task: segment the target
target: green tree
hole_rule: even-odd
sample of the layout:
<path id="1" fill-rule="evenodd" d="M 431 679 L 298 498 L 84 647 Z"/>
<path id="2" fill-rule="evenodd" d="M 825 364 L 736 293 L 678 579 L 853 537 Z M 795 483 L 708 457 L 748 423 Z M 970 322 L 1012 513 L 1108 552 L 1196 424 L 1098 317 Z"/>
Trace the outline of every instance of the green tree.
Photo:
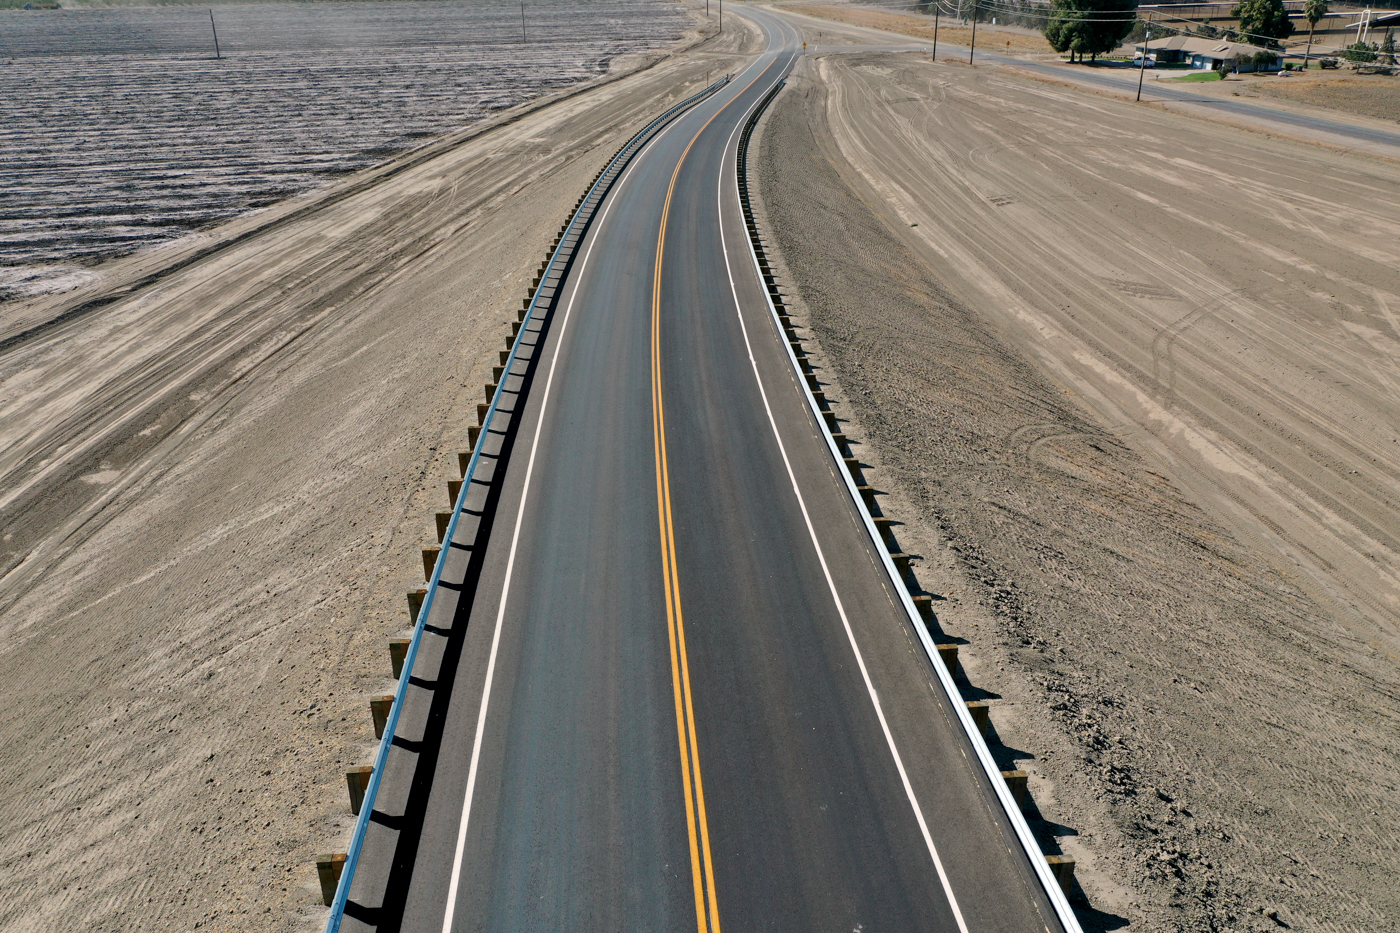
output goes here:
<path id="1" fill-rule="evenodd" d="M 1081 61 L 1086 54 L 1092 57 L 1113 51 L 1130 32 L 1136 19 L 1137 0 L 1052 0 L 1049 20 L 1044 30 L 1047 40 L 1058 53 L 1070 52 L 1072 62 L 1078 56 Z"/>
<path id="2" fill-rule="evenodd" d="M 1358 42 L 1346 47 L 1342 55 L 1349 61 L 1357 63 L 1374 63 L 1377 58 L 1377 52 L 1375 47 L 1364 42 Z"/>
<path id="3" fill-rule="evenodd" d="M 1307 69 L 1316 24 L 1328 14 L 1328 0 L 1305 0 L 1304 7 L 1304 15 L 1310 27 L 1307 50 L 1305 56 L 1304 69 Z"/>
<path id="4" fill-rule="evenodd" d="M 1387 27 L 1386 34 L 1379 48 L 1380 56 L 1380 63 L 1392 66 L 1396 65 L 1396 58 L 1395 41 L 1392 29 Z"/>
<path id="5" fill-rule="evenodd" d="M 1248 42 L 1256 42 L 1262 38 L 1267 44 L 1277 47 L 1279 40 L 1289 37 L 1293 31 L 1293 26 L 1284 7 L 1283 0 L 1243 0 L 1231 10 L 1231 15 L 1239 20 L 1239 31 Z"/>

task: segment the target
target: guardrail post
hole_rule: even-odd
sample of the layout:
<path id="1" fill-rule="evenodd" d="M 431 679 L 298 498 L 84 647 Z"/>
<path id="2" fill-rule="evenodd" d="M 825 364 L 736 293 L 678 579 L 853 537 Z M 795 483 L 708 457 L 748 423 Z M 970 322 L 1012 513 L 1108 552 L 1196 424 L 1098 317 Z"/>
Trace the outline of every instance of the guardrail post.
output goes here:
<path id="1" fill-rule="evenodd" d="M 461 489 L 465 481 L 464 479 L 449 479 L 447 483 L 448 488 L 449 504 L 455 508 L 456 502 L 460 494 Z"/>
<path id="2" fill-rule="evenodd" d="M 437 534 L 437 539 L 440 544 L 444 543 L 445 534 L 452 517 L 452 512 L 439 512 L 435 514 Z"/>
<path id="3" fill-rule="evenodd" d="M 369 704 L 376 738 L 382 738 L 393 703 L 394 695 L 385 695 L 370 698 Z"/>
<path id="4" fill-rule="evenodd" d="M 1016 803 L 1020 809 L 1025 810 L 1028 798 L 1028 773 L 1022 770 L 1015 770 L 1011 771 L 1002 771 L 1001 774 L 1007 785 Z"/>
<path id="5" fill-rule="evenodd" d="M 324 905 L 330 907 L 334 900 L 341 873 L 347 856 L 344 852 L 329 854 L 318 855 L 316 863 Z"/>
<path id="6" fill-rule="evenodd" d="M 986 701 L 966 701 L 966 706 L 981 735 L 985 738 L 990 724 L 989 715 L 989 705 Z"/>
<path id="7" fill-rule="evenodd" d="M 940 658 L 943 662 L 951 677 L 956 679 L 958 672 L 958 645 L 953 643 L 943 643 L 935 645 Z"/>
<path id="8" fill-rule="evenodd" d="M 363 804 L 365 792 L 374 768 L 367 766 L 349 769 L 346 773 L 346 777 L 350 800 L 352 814 L 358 815 Z"/>
<path id="9" fill-rule="evenodd" d="M 1066 897 L 1070 896 L 1074 882 L 1075 860 L 1065 855 L 1047 855 L 1046 860 L 1052 873 Z"/>
<path id="10" fill-rule="evenodd" d="M 398 680 L 401 676 L 408 649 L 411 643 L 411 639 L 390 639 L 389 644 L 389 649 L 391 660 L 391 667 L 394 679 Z"/>
<path id="11" fill-rule="evenodd" d="M 419 589 L 417 590 L 408 591 L 407 596 L 409 608 L 410 623 L 416 623 L 418 615 L 426 595 L 426 589 Z"/>
<path id="12" fill-rule="evenodd" d="M 425 578 L 425 581 L 431 581 L 433 569 L 442 548 L 434 546 L 435 547 L 427 547 L 422 549 L 422 555 Z"/>

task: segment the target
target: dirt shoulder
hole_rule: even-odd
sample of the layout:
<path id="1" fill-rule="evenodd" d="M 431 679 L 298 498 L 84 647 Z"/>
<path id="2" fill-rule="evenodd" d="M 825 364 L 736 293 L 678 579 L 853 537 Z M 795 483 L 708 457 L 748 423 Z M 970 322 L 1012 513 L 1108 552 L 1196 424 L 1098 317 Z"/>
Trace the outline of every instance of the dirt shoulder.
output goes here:
<path id="1" fill-rule="evenodd" d="M 604 160 L 653 115 L 702 85 L 707 71 L 731 70 L 760 45 L 756 32 L 727 16 L 727 36 L 637 74 L 446 145 L 387 177 L 347 189 L 310 212 L 285 204 L 283 222 L 238 239 L 266 215 L 211 234 L 225 246 L 130 290 L 171 255 L 135 257 L 92 292 L 96 309 L 10 348 L 0 359 L 5 409 L 0 447 L 26 463 L 5 472 L 5 492 L 34 491 L 1 519 L 8 548 L 24 539 L 20 562 L 0 582 L 0 671 L 8 707 L 0 732 L 0 771 L 9 815 L 0 828 L 0 929 L 299 931 L 325 922 L 313 863 L 317 852 L 345 850 L 351 826 L 344 771 L 371 762 L 375 742 L 366 698 L 392 690 L 386 639 L 407 631 L 406 591 L 422 585 L 420 547 L 435 541 L 433 513 L 447 507 L 446 487 L 514 310 L 559 223 Z M 14 312 L 10 323 L 45 320 L 56 304 Z"/>
<path id="2" fill-rule="evenodd" d="M 1376 191 L 1399 191 L 1387 165 L 1300 147 L 1262 154 L 1250 135 L 1000 75 L 873 53 L 805 59 L 764 121 L 755 159 L 768 236 L 778 245 L 785 281 L 827 360 L 822 377 L 892 514 L 924 588 L 939 596 L 938 625 L 962 650 L 972 686 L 991 695 L 1002 761 L 1031 771 L 1041 839 L 1079 859 L 1085 929 L 1163 931 L 1377 928 L 1400 921 L 1393 763 L 1400 688 L 1385 581 L 1348 602 L 1286 541 L 1324 546 L 1289 510 L 1311 500 L 1295 485 L 1317 460 L 1349 463 L 1326 473 L 1391 491 L 1400 486 L 1392 381 L 1400 355 L 1392 251 L 1344 231 L 1387 222 L 1391 207 L 1367 203 Z M 1376 433 L 1340 441 L 1326 433 L 1341 423 L 1375 425 Z M 1282 432 L 1278 441 L 1246 441 L 1234 420 Z M 1274 506 L 1235 493 L 1236 483 L 1281 492 Z M 1393 562 L 1391 530 L 1363 546 Z M 1359 486 L 1327 497 L 1338 503 L 1368 496 Z M 1370 376 L 1342 377 L 1354 353 Z M 1373 516 L 1400 529 L 1393 503 Z"/>

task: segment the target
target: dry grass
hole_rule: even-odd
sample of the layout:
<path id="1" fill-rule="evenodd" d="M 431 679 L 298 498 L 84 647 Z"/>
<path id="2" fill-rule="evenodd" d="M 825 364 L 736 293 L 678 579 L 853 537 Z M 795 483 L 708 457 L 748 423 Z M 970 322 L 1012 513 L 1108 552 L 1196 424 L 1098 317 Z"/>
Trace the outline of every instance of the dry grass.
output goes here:
<path id="1" fill-rule="evenodd" d="M 793 10 L 807 15 L 844 23 L 898 33 L 932 41 L 934 34 L 933 20 L 926 16 L 904 15 L 854 6 L 804 3 L 791 5 Z M 1050 53 L 1054 50 L 1042 36 L 1007 30 L 979 23 L 979 44 L 998 51 L 1025 51 Z M 967 45 L 971 43 L 972 29 L 959 26 L 941 25 L 938 32 L 939 38 L 955 44 Z"/>
<path id="2" fill-rule="evenodd" d="M 1251 90 L 1272 97 L 1378 119 L 1400 122 L 1400 77 L 1346 75 L 1282 79 L 1261 78 L 1252 83 Z"/>

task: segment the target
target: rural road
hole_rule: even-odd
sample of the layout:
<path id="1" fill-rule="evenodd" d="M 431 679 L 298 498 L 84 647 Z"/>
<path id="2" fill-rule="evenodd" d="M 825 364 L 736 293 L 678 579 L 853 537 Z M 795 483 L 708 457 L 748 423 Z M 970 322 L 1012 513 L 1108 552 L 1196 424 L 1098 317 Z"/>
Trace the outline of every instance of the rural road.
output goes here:
<path id="1" fill-rule="evenodd" d="M 783 74 L 800 47 L 793 29 L 755 12 L 769 46 L 725 88 L 676 120 L 638 155 L 604 202 L 535 353 L 536 367 L 511 449 L 475 592 L 449 624 L 463 636 L 460 661 L 413 673 L 451 695 L 431 773 L 411 777 L 430 786 L 418 838 L 368 846 L 343 929 L 361 929 L 357 916 L 403 930 L 756 929 L 1060 930 L 1060 920 L 935 676 L 805 402 L 749 258 L 734 180 L 736 139 L 745 114 Z M 387 801 L 405 796 L 404 772 L 385 777 Z"/>

